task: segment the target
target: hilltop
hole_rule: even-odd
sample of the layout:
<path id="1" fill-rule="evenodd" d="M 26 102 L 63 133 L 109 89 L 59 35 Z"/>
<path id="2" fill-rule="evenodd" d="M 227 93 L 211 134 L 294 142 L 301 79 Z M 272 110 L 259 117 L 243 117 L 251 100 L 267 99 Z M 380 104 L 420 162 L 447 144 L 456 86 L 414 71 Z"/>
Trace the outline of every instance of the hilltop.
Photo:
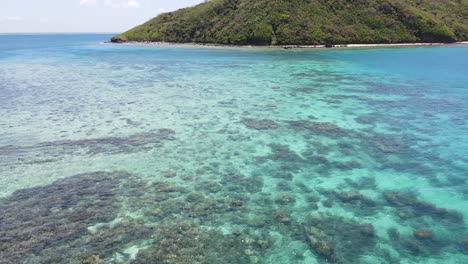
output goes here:
<path id="1" fill-rule="evenodd" d="M 468 40 L 468 0 L 211 0 L 195 6 L 160 15 L 139 26 L 112 38 L 112 42 L 165 42 L 188 43 L 210 43 L 236 45 L 303 45 L 326 44 L 371 43 L 454 42 Z"/>

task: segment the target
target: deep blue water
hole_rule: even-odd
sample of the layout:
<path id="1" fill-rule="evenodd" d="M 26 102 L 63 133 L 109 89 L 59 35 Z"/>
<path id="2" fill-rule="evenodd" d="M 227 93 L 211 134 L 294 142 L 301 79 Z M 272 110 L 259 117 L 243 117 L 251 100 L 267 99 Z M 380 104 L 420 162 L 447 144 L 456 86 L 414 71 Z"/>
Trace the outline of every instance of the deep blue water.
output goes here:
<path id="1" fill-rule="evenodd" d="M 468 235 L 466 221 L 468 214 L 468 45 L 428 47 L 292 50 L 257 48 L 212 48 L 160 45 L 124 45 L 104 44 L 112 34 L 33 35 L 0 35 L 0 187 L 0 263 L 82 263 L 88 261 L 115 263 L 468 263 Z"/>

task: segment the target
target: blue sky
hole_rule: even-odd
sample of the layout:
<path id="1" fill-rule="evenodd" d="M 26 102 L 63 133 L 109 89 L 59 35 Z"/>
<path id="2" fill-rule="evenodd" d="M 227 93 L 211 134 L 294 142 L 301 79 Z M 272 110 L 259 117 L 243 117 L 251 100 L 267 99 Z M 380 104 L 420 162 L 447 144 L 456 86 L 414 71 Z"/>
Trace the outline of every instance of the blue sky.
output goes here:
<path id="1" fill-rule="evenodd" d="M 0 0 L 0 33 L 29 32 L 122 32 L 144 22 L 160 13 L 175 10 L 179 8 L 194 5 L 204 1 L 202 0 Z"/>

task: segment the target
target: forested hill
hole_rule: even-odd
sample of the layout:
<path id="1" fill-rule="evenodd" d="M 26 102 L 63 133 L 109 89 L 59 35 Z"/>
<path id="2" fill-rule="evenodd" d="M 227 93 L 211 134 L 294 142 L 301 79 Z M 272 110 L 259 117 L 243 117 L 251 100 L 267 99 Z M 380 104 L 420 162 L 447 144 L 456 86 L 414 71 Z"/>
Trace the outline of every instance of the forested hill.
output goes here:
<path id="1" fill-rule="evenodd" d="M 139 26 L 112 38 L 112 42 L 143 41 L 189 43 L 211 43 L 241 45 L 292 45 L 370 43 L 451 42 L 468 40 L 468 0 L 210 0 L 196 6 L 162 14 Z"/>

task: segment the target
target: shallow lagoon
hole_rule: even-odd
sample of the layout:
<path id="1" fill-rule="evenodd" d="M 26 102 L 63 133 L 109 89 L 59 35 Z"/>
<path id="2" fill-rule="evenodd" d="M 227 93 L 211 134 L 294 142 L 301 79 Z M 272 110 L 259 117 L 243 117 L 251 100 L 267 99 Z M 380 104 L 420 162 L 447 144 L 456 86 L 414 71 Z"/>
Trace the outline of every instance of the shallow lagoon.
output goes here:
<path id="1" fill-rule="evenodd" d="M 100 44 L 110 35 L 0 35 L 0 263 L 464 263 L 468 262 L 468 185 L 467 181 L 468 161 L 468 46 L 326 50 L 214 49 L 190 47 L 110 45 Z"/>

